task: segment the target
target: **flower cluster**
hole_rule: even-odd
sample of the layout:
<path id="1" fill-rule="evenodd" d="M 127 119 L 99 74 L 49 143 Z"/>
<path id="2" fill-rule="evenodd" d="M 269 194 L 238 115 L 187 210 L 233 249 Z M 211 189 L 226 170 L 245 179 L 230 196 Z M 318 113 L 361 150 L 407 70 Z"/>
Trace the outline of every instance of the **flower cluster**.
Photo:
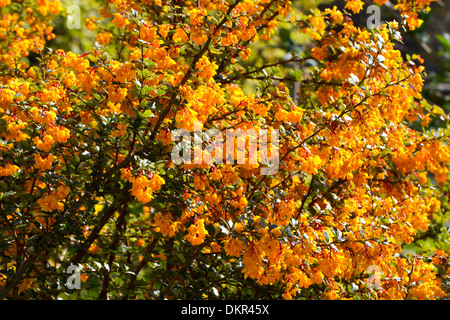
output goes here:
<path id="1" fill-rule="evenodd" d="M 165 182 L 165 180 L 157 174 L 149 178 L 145 175 L 141 175 L 137 177 L 133 177 L 129 180 L 132 184 L 131 194 L 138 200 L 144 204 L 150 202 L 153 198 L 153 192 L 158 191 Z"/>

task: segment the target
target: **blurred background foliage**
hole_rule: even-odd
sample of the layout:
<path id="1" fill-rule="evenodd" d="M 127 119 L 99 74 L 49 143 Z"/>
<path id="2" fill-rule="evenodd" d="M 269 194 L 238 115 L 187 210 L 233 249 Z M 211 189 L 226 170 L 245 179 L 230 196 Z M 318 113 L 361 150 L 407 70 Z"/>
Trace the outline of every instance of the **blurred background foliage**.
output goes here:
<path id="1" fill-rule="evenodd" d="M 91 47 L 95 44 L 96 31 L 89 31 L 85 25 L 85 20 L 94 17 L 99 17 L 98 8 L 99 10 L 99 3 L 94 0 L 60 0 L 64 9 L 61 15 L 59 15 L 55 21 L 54 30 L 56 37 L 47 44 L 54 49 L 61 49 L 65 51 L 70 51 L 79 54 L 89 51 Z M 70 29 L 67 22 L 68 8 L 73 5 L 80 7 L 80 21 L 81 29 L 75 29 L 77 28 Z"/>

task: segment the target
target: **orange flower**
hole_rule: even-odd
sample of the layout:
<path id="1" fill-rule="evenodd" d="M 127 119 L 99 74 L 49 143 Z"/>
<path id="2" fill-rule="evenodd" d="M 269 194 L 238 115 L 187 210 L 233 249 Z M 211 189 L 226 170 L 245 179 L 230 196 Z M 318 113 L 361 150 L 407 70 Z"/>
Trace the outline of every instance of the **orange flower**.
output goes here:
<path id="1" fill-rule="evenodd" d="M 355 14 L 361 11 L 363 7 L 364 3 L 362 1 L 358 0 L 346 0 L 347 2 L 345 6 L 346 9 L 348 9 L 352 10 Z"/>
<path id="2" fill-rule="evenodd" d="M 216 73 L 216 70 L 218 67 L 215 62 L 210 62 L 208 58 L 206 56 L 202 56 L 198 62 L 197 63 L 195 67 L 200 70 L 198 76 L 203 78 L 207 81 L 211 79 Z"/>
<path id="3" fill-rule="evenodd" d="M 240 239 L 231 237 L 226 240 L 224 247 L 225 250 L 228 255 L 237 257 L 241 256 L 242 253 L 245 248 L 244 244 Z"/>
<path id="4" fill-rule="evenodd" d="M 113 35 L 109 32 L 102 32 L 97 34 L 96 41 L 101 45 L 109 44 L 112 36 Z"/>
<path id="5" fill-rule="evenodd" d="M 11 5 L 11 0 L 0 0 L 0 7 L 5 7 L 9 5 L 10 3 Z"/>

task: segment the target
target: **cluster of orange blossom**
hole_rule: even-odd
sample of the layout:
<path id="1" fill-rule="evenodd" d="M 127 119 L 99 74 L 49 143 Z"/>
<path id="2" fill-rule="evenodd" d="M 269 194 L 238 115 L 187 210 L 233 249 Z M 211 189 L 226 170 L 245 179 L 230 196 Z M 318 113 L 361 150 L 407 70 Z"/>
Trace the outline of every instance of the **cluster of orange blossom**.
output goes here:
<path id="1" fill-rule="evenodd" d="M 433 214 L 440 210 L 440 202 L 430 177 L 441 187 L 448 179 L 450 148 L 446 136 L 430 136 L 407 125 L 414 121 L 425 128 L 432 113 L 422 100 L 423 70 L 419 57 L 405 59 L 394 46 L 405 28 L 413 30 L 422 24 L 417 15 L 428 7 L 430 0 L 397 1 L 402 21 L 390 21 L 373 30 L 355 26 L 351 16 L 364 8 L 363 0 L 348 0 L 345 9 L 330 8 L 300 14 L 294 0 L 239 0 L 157 1 L 114 0 L 100 1 L 98 17 L 86 19 L 86 32 L 96 33 L 96 47 L 83 55 L 45 47 L 53 37 L 54 18 L 65 13 L 59 0 L 0 1 L 0 220 L 2 253 L 0 257 L 0 297 L 5 298 L 44 298 L 61 296 L 63 288 L 54 286 L 69 263 L 83 265 L 83 285 L 100 298 L 187 298 L 239 297 L 244 286 L 249 297 L 340 299 L 437 299 L 446 297 L 432 261 L 401 256 L 401 245 L 413 241 L 418 232 L 426 231 Z M 271 175 L 260 175 L 263 160 L 255 164 L 174 164 L 171 159 L 173 129 L 185 129 L 192 133 L 197 120 L 206 129 L 279 130 L 279 171 Z M 288 23 L 293 32 L 311 36 L 314 46 L 283 60 L 255 66 L 247 65 L 253 49 L 275 39 L 278 25 Z M 367 282 L 369 266 L 379 267 L 381 284 L 376 289 Z M 302 64 L 302 76 L 291 77 L 288 63 Z M 242 89 L 248 79 L 260 81 L 257 92 Z M 291 93 L 291 82 L 300 83 L 299 92 Z M 267 288 L 262 297 L 258 288 Z M 387 1 L 375 0 L 381 6 Z"/>

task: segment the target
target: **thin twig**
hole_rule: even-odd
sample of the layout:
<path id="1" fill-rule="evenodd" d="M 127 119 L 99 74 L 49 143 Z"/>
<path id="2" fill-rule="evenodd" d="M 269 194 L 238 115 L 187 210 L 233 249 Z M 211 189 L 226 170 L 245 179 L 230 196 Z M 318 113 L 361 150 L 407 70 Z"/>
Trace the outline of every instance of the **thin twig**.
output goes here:
<path id="1" fill-rule="evenodd" d="M 310 183 L 310 185 L 307 193 L 304 197 L 302 201 L 302 203 L 299 209 L 299 211 L 295 219 L 298 220 L 298 219 L 302 212 L 307 199 L 310 195 L 312 191 L 314 180 L 316 176 L 314 175 L 313 174 Z"/>

